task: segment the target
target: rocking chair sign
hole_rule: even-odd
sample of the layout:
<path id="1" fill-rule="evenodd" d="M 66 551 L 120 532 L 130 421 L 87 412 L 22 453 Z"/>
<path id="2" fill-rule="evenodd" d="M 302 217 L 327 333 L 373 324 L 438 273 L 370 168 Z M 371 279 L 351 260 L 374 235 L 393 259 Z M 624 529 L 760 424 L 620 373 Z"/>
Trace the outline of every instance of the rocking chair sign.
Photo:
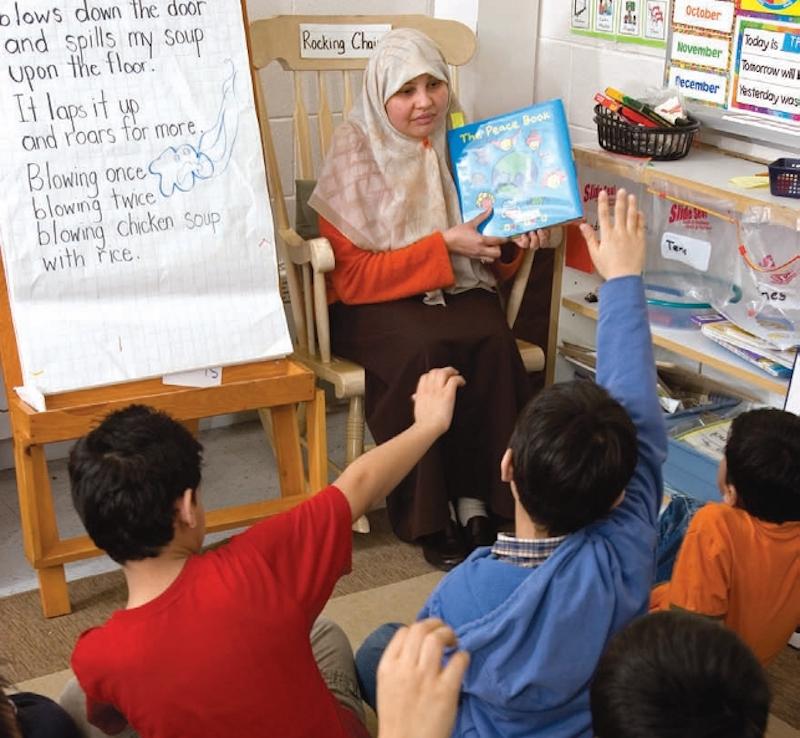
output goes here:
<path id="1" fill-rule="evenodd" d="M 382 37 L 391 30 L 391 25 L 385 24 L 351 25 L 301 24 L 299 30 L 300 57 L 320 59 L 361 58 L 369 57 Z"/>

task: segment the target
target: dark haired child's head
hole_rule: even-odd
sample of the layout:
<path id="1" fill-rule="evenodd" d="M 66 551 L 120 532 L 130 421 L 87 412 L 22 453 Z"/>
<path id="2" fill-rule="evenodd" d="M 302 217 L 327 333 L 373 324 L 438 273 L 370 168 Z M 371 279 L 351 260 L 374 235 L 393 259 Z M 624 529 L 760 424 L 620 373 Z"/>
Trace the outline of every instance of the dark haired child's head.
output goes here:
<path id="1" fill-rule="evenodd" d="M 635 428 L 626 411 L 604 388 L 592 382 L 580 380 L 551 386 L 539 393 L 523 410 L 517 421 L 510 443 L 512 474 L 505 471 L 508 455 L 504 460 L 504 480 L 512 481 L 520 503 L 530 518 L 552 536 L 571 533 L 603 517 L 613 508 L 633 474 L 637 457 L 637 441 Z"/>
<path id="2" fill-rule="evenodd" d="M 800 417 L 785 411 L 765 408 L 753 410 L 737 416 L 732 423 L 725 451 L 725 458 L 720 467 L 718 483 L 724 498 L 755 517 L 768 522 L 781 523 L 800 520 Z"/>
<path id="3" fill-rule="evenodd" d="M 685 612 L 663 611 L 640 618 L 614 637 L 600 661 L 591 686 L 591 709 L 595 737 L 600 738 L 761 738 L 765 733 L 770 701 L 770 694 L 764 671 L 756 658 L 736 634 L 713 620 Z"/>
<path id="4" fill-rule="evenodd" d="M 119 563 L 157 556 L 173 539 L 175 532 L 176 504 L 190 491 L 193 499 L 201 478 L 202 446 L 185 427 L 166 414 L 141 405 L 133 405 L 108 415 L 98 427 L 76 442 L 70 454 L 68 467 L 73 503 L 89 535 L 97 546 Z"/>

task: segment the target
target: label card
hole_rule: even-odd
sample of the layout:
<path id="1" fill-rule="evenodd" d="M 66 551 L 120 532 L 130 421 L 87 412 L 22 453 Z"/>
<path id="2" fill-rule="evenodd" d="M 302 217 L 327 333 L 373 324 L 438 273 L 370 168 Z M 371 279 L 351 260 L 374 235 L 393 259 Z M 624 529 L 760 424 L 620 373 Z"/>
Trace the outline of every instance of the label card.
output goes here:
<path id="1" fill-rule="evenodd" d="M 800 119 L 800 28 L 786 24 L 765 23 L 760 21 L 741 18 L 737 30 L 737 41 L 735 83 L 731 92 L 730 108 L 752 110 L 771 115 Z"/>
<path id="2" fill-rule="evenodd" d="M 671 56 L 672 60 L 700 66 L 709 67 L 723 71 L 727 70 L 729 62 L 730 42 L 726 39 L 708 36 L 701 36 L 675 31 L 672 37 Z"/>
<path id="3" fill-rule="evenodd" d="M 364 58 L 370 56 L 382 37 L 392 29 L 390 24 L 333 25 L 323 24 L 300 24 L 299 29 L 300 36 L 299 41 L 301 58 L 331 59 L 346 58 Z"/>
<path id="4" fill-rule="evenodd" d="M 572 9 L 571 12 L 571 27 L 574 29 L 588 29 L 590 26 L 590 11 L 589 0 L 571 0 Z"/>
<path id="5" fill-rule="evenodd" d="M 661 244 L 661 254 L 664 259 L 681 262 L 701 272 L 708 271 L 711 253 L 711 243 L 707 241 L 669 232 L 665 232 L 662 237 Z"/>
<path id="6" fill-rule="evenodd" d="M 167 385 L 189 387 L 208 387 L 221 386 L 222 382 L 222 367 L 214 367 L 209 368 L 171 374 L 162 376 L 162 384 Z"/>
<path id="7" fill-rule="evenodd" d="M 669 71 L 669 79 L 668 86 L 678 88 L 686 97 L 713 103 L 720 106 L 725 104 L 727 97 L 727 76 L 714 73 L 676 67 L 672 66 Z"/>
<path id="8" fill-rule="evenodd" d="M 619 20 L 619 33 L 623 35 L 638 36 L 641 21 L 640 17 L 641 11 L 639 0 L 623 0 Z"/>
<path id="9" fill-rule="evenodd" d="M 594 0 L 595 6 L 594 21 L 595 31 L 610 34 L 614 33 L 614 18 L 616 5 L 619 0 Z"/>
<path id="10" fill-rule="evenodd" d="M 674 23 L 700 28 L 726 34 L 731 33 L 733 27 L 735 6 L 733 2 L 728 2 L 721 0 L 675 0 L 673 19 Z"/>
<path id="11" fill-rule="evenodd" d="M 644 24 L 644 36 L 648 39 L 662 41 L 666 39 L 667 17 L 667 0 L 647 0 L 645 8 Z"/>

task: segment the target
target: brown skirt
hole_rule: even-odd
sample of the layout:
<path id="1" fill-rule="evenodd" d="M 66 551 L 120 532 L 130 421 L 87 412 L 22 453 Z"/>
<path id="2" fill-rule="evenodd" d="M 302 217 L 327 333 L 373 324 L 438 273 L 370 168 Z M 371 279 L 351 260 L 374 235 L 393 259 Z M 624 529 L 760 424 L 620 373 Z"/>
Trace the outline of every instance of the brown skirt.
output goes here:
<path id="1" fill-rule="evenodd" d="M 509 486 L 500 480 L 500 461 L 506 449 L 518 413 L 530 395 L 528 378 L 496 295 L 478 288 L 458 295 L 447 295 L 447 306 L 425 306 L 420 296 L 390 302 L 364 305 L 331 305 L 331 331 L 334 353 L 363 365 L 366 371 L 365 419 L 377 443 L 383 443 L 408 427 L 413 421 L 412 395 L 420 375 L 432 368 L 452 365 L 466 378 L 466 386 L 459 390 L 451 429 L 439 439 L 413 470 L 388 497 L 387 506 L 393 529 L 400 539 L 410 541 L 443 529 L 449 516 L 448 502 L 465 496 L 483 500 L 494 514 L 512 519 L 514 507 Z"/>

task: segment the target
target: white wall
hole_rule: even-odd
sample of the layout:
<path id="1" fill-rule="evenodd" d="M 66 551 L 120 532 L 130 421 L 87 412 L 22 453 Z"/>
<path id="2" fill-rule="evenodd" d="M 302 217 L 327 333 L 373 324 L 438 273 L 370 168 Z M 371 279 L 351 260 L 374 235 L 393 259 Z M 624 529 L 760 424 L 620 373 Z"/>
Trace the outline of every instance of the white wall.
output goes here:
<path id="1" fill-rule="evenodd" d="M 618 88 L 633 96 L 640 94 L 648 87 L 662 87 L 664 50 L 596 39 L 572 34 L 570 30 L 570 3 L 565 0 L 541 0 L 539 24 L 539 37 L 535 81 L 535 100 L 542 100 L 559 97 L 564 100 L 574 143 L 596 141 L 596 130 L 592 119 L 595 93 L 609 86 Z"/>

